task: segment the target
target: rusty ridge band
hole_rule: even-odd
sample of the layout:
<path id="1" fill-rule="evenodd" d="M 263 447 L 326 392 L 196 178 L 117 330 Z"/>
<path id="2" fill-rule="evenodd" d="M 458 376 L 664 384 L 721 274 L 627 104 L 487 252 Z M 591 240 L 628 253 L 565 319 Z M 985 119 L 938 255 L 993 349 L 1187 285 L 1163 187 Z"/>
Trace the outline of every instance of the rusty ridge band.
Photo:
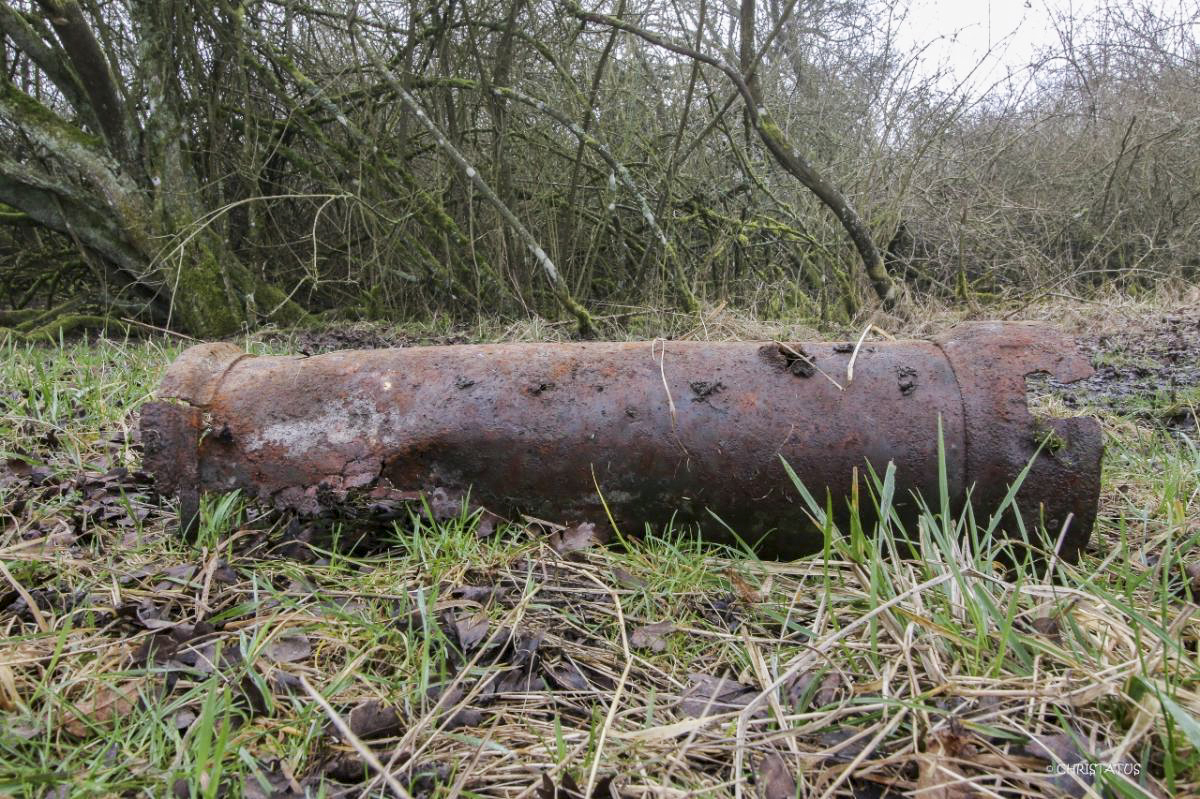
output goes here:
<path id="1" fill-rule="evenodd" d="M 164 493 L 179 492 L 184 518 L 194 517 L 199 492 L 240 490 L 282 509 L 318 514 L 360 491 L 376 497 L 410 497 L 436 491 L 470 500 L 511 519 L 523 513 L 563 522 L 606 520 L 597 485 L 620 529 L 638 533 L 645 524 L 696 523 L 711 538 L 727 541 L 729 528 L 768 556 L 789 557 L 820 550 L 822 542 L 781 462 L 785 459 L 816 497 L 829 492 L 839 515 L 868 466 L 881 475 L 890 461 L 896 464 L 895 507 L 904 521 L 916 517 L 915 493 L 937 506 L 939 421 L 944 444 L 951 504 L 957 513 L 969 500 L 982 524 L 1000 507 L 1013 481 L 1033 461 L 1016 501 L 1027 531 L 1043 527 L 1061 538 L 1060 556 L 1073 560 L 1088 541 L 1097 508 L 1103 438 L 1094 418 L 1046 419 L 1032 417 L 1026 401 L 1026 376 L 1043 371 L 1064 384 L 1086 377 L 1093 371 L 1071 341 L 1052 329 L 1027 323 L 976 323 L 956 327 L 937 339 L 866 344 L 857 352 L 852 381 L 845 380 L 853 346 L 839 343 L 651 342 L 474 345 L 335 352 L 314 357 L 254 357 L 227 343 L 203 344 L 184 351 L 166 373 L 155 401 L 144 406 L 141 421 L 147 467 Z M 999 527 L 1011 536 L 1020 528 L 1010 515 Z"/>

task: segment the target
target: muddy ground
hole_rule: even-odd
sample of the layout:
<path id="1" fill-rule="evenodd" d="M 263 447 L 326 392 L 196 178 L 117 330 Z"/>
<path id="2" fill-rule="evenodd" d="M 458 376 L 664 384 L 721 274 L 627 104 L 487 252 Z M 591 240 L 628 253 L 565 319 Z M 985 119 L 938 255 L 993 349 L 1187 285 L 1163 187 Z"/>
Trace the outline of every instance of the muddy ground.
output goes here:
<path id="1" fill-rule="evenodd" d="M 1088 356 L 1096 370 L 1092 377 L 1070 386 L 1057 386 L 1053 389 L 1068 407 L 1099 407 L 1108 409 L 1151 427 L 1162 427 L 1174 432 L 1195 436 L 1198 430 L 1197 413 L 1200 409 L 1200 309 L 1193 313 L 1176 313 L 1146 318 L 1122 328 L 1078 337 L 1080 346 Z"/>

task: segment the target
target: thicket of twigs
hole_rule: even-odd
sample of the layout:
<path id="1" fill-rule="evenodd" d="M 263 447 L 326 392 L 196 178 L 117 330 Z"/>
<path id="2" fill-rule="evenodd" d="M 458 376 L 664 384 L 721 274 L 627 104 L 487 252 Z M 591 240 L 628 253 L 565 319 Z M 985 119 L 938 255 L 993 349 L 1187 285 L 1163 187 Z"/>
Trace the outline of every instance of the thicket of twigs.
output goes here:
<path id="1" fill-rule="evenodd" d="M 893 279 L 916 294 L 953 297 L 1076 290 L 1110 280 L 1134 288 L 1164 279 L 1196 279 L 1200 261 L 1200 67 L 1196 8 L 1111 2 L 1088 17 L 1057 19 L 1059 42 L 1030 66 L 986 87 L 977 78 L 957 87 L 902 44 L 903 14 L 877 0 L 773 0 L 763 4 L 616 0 L 599 4 L 473 0 L 390 2 L 5 0 L 0 15 L 0 323 L 26 333 L 121 316 L 205 334 L 327 311 L 355 316 L 517 314 L 609 315 L 648 305 L 686 308 L 725 301 L 767 313 L 791 311 L 828 320 L 853 313 L 886 287 L 863 270 L 872 244 Z M 821 182 L 846 200 L 870 238 L 853 244 L 845 214 L 831 213 Z M 773 150 L 782 140 L 814 178 Z"/>

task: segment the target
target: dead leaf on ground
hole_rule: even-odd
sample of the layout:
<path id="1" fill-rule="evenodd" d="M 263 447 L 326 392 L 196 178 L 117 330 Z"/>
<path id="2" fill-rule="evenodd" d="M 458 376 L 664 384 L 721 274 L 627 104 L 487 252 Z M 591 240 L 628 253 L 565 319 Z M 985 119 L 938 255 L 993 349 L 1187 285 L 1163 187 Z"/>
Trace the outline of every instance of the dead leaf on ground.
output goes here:
<path id="1" fill-rule="evenodd" d="M 1031 629 L 1052 640 L 1059 641 L 1061 637 L 1061 628 L 1059 619 L 1049 616 L 1033 619 L 1030 623 Z"/>
<path id="2" fill-rule="evenodd" d="M 716 597 L 703 597 L 697 610 L 702 617 L 719 629 L 724 629 L 730 632 L 737 632 L 742 625 L 743 603 L 738 602 L 732 593 Z"/>
<path id="3" fill-rule="evenodd" d="M 236 572 L 226 561 L 220 561 L 214 570 L 212 576 L 213 582 L 218 585 L 233 585 L 240 581 Z"/>
<path id="4" fill-rule="evenodd" d="M 726 570 L 726 575 L 730 581 L 734 592 L 743 603 L 750 604 L 755 604 L 763 601 L 764 597 L 760 591 L 756 589 L 735 570 L 732 567 Z"/>
<path id="5" fill-rule="evenodd" d="M 478 538 L 485 538 L 494 534 L 507 520 L 486 508 L 474 506 L 470 509 L 472 513 L 479 513 L 478 522 L 475 533 Z"/>
<path id="6" fill-rule="evenodd" d="M 1177 593 L 1181 595 L 1186 595 L 1189 590 L 1193 598 L 1200 599 L 1200 562 L 1195 562 L 1184 565 L 1181 570 L 1183 578 Z"/>
<path id="7" fill-rule="evenodd" d="M 267 657 L 278 663 L 288 663 L 301 661 L 309 657 L 313 651 L 309 638 L 302 634 L 290 634 L 277 637 L 265 648 L 264 652 Z"/>
<path id="8" fill-rule="evenodd" d="M 784 684 L 784 694 L 787 698 L 790 706 L 798 711 L 823 707 L 833 703 L 837 698 L 838 693 L 844 681 L 840 672 L 832 671 L 825 674 L 813 690 L 814 682 L 821 676 L 819 671 L 806 671 Z M 811 699 L 807 702 L 803 700 L 812 691 Z"/>
<path id="9" fill-rule="evenodd" d="M 813 706 L 819 708 L 832 704 L 836 701 L 839 690 L 844 682 L 841 673 L 836 671 L 830 671 L 822 680 L 814 697 Z"/>
<path id="10" fill-rule="evenodd" d="M 1061 770 L 1053 769 L 1048 780 L 1058 790 L 1072 797 L 1082 797 L 1093 784 L 1094 776 L 1087 773 L 1087 769 L 1080 769 L 1081 765 L 1091 762 L 1076 744 L 1076 738 L 1069 733 L 1062 732 L 1049 735 L 1030 734 L 1030 742 L 1017 752 L 1047 762 L 1052 766 L 1061 765 L 1066 767 Z M 1074 768 L 1079 769 L 1073 773 L 1068 770 Z"/>
<path id="11" fill-rule="evenodd" d="M 666 637 L 675 631 L 675 626 L 670 622 L 665 621 L 639 627 L 633 630 L 630 636 L 630 643 L 633 647 L 641 649 L 649 649 L 656 652 L 666 651 L 667 643 Z"/>
<path id="12" fill-rule="evenodd" d="M 189 708 L 183 708 L 170 715 L 169 721 L 176 730 L 185 730 L 193 724 L 197 717 L 197 713 L 193 710 Z"/>
<path id="13" fill-rule="evenodd" d="M 594 524 L 585 522 L 552 534 L 547 538 L 550 545 L 555 552 L 563 556 L 589 548 L 602 543 Z"/>
<path id="14" fill-rule="evenodd" d="M 689 675 L 689 686 L 681 698 L 681 709 L 684 714 L 695 718 L 739 711 L 746 707 L 760 692 L 754 687 L 726 678 L 719 678 L 708 675 L 694 673 Z M 758 707 L 755 716 L 765 714 L 765 707 Z"/>
<path id="15" fill-rule="evenodd" d="M 795 779 L 782 756 L 776 753 L 763 756 L 759 762 L 756 778 L 756 783 L 760 799 L 795 799 L 797 792 L 797 785 Z"/>
<path id="16" fill-rule="evenodd" d="M 348 724 L 352 732 L 361 739 L 367 739 L 392 735 L 399 731 L 401 727 L 401 719 L 397 711 L 390 706 L 378 700 L 369 700 L 361 703 L 352 709 L 348 715 Z"/>
<path id="17" fill-rule="evenodd" d="M 616 565 L 612 570 L 613 576 L 619 584 L 627 588 L 638 589 L 647 587 L 645 582 L 628 571 Z"/>
<path id="18" fill-rule="evenodd" d="M 508 591 L 502 587 L 483 585 L 465 585 L 451 588 L 447 593 L 451 598 L 468 600 L 485 605 L 496 599 L 502 599 Z"/>
<path id="19" fill-rule="evenodd" d="M 77 738 L 87 737 L 93 733 L 94 728 L 105 726 L 115 719 L 127 716 L 137 706 L 142 680 L 127 680 L 119 683 L 101 683 L 93 694 L 78 701 L 66 709 L 61 722 L 62 728 L 71 735 Z"/>
<path id="20" fill-rule="evenodd" d="M 550 681 L 558 690 L 582 692 L 591 690 L 592 687 L 587 677 L 577 663 L 572 660 L 564 660 L 554 666 L 546 666 L 545 672 Z"/>
<path id="21" fill-rule="evenodd" d="M 247 774 L 242 787 L 242 796 L 246 799 L 297 799 L 311 795 L 294 777 L 283 761 L 276 760 L 266 764 L 257 762 L 251 772 Z M 313 793 L 319 792 L 320 786 L 313 784 L 308 786 L 313 789 Z"/>
<path id="22" fill-rule="evenodd" d="M 838 727 L 821 732 L 816 736 L 816 740 L 823 749 L 823 762 L 828 763 L 848 763 L 852 761 L 862 753 L 867 745 L 870 738 L 862 735 L 862 731 L 856 728 L 846 728 Z"/>
<path id="23" fill-rule="evenodd" d="M 6 472 L 17 477 L 28 477 L 31 473 L 33 466 L 33 461 L 25 457 L 9 457 L 5 459 L 4 466 Z"/>
<path id="24" fill-rule="evenodd" d="M 371 777 L 374 772 L 357 752 L 343 752 L 335 755 L 324 762 L 315 773 L 305 778 L 305 784 L 309 787 L 306 796 L 325 795 L 332 797 L 360 796 L 363 792 L 356 790 L 352 791 L 334 790 L 321 794 L 319 789 L 328 787 L 328 780 L 344 784 L 359 785 Z M 438 785 L 446 782 L 454 771 L 449 762 L 435 760 L 421 762 L 393 772 L 400 784 L 407 786 L 412 797 L 430 797 Z M 386 762 L 412 753 L 392 751 L 376 751 L 381 761 Z M 312 779 L 321 775 L 328 779 Z"/>
<path id="25" fill-rule="evenodd" d="M 476 726 L 483 720 L 483 712 L 479 709 L 463 702 L 467 692 L 460 686 L 454 686 L 445 691 L 439 686 L 433 686 L 426 692 L 429 698 L 438 702 L 440 713 L 438 720 L 439 730 L 448 731 L 463 727 Z"/>
<path id="26" fill-rule="evenodd" d="M 150 599 L 144 599 L 138 603 L 126 602 L 115 608 L 117 615 L 147 630 L 158 631 L 175 627 L 177 622 L 161 619 L 162 608 L 156 605 Z"/>
<path id="27" fill-rule="evenodd" d="M 926 799 L 969 799 L 979 795 L 960 769 L 957 761 L 971 760 L 975 753 L 975 747 L 971 741 L 971 736 L 956 718 L 951 718 L 948 727 L 933 733 L 927 738 L 925 752 L 919 756 L 919 773 L 915 793 Z"/>
<path id="28" fill-rule="evenodd" d="M 481 611 L 470 616 L 463 618 L 458 618 L 455 622 L 455 631 L 460 645 L 464 653 L 474 650 L 487 635 L 490 625 L 487 614 Z"/>
<path id="29" fill-rule="evenodd" d="M 158 593 L 163 593 L 189 587 L 189 583 L 196 571 L 196 566 L 192 564 L 181 564 L 166 569 L 159 573 L 162 577 L 168 578 L 157 583 L 153 589 Z"/>

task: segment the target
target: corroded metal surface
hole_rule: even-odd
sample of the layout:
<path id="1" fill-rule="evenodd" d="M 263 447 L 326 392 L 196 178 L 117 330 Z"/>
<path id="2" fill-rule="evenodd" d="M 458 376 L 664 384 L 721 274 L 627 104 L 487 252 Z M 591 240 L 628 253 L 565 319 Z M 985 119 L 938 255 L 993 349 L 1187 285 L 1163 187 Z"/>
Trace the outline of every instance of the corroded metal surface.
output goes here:
<path id="1" fill-rule="evenodd" d="M 698 523 L 706 536 L 727 540 L 729 528 L 771 556 L 791 556 L 820 549 L 821 541 L 784 469 L 785 459 L 815 495 L 829 494 L 840 511 L 869 464 L 880 475 L 891 460 L 897 467 L 896 503 L 902 517 L 915 513 L 914 491 L 937 503 L 939 421 L 953 506 L 960 509 L 968 497 L 983 520 L 1000 504 L 1013 480 L 1043 446 L 1017 499 L 1027 527 L 1038 520 L 1062 536 L 1062 556 L 1073 559 L 1091 535 L 1099 488 L 1101 433 L 1094 419 L 1034 419 L 1026 407 L 1025 376 L 1038 371 L 1068 383 L 1092 371 L 1068 339 L 1035 325 L 982 323 L 957 327 L 939 339 L 866 344 L 856 354 L 852 382 L 846 379 L 852 346 L 832 343 L 647 342 L 454 346 L 339 352 L 313 357 L 254 357 L 229 344 L 202 344 L 183 353 L 164 376 L 157 401 L 142 411 L 147 466 L 164 492 L 179 491 L 190 508 L 196 492 L 240 489 L 278 507 L 313 513 L 343 501 L 351 491 L 405 497 L 436 490 L 462 496 L 512 519 L 521 512 L 560 522 L 607 521 L 601 494 L 618 526 L 628 533 L 671 521 Z M 1011 516 L 1002 526 L 1012 535 L 1019 529 Z"/>

